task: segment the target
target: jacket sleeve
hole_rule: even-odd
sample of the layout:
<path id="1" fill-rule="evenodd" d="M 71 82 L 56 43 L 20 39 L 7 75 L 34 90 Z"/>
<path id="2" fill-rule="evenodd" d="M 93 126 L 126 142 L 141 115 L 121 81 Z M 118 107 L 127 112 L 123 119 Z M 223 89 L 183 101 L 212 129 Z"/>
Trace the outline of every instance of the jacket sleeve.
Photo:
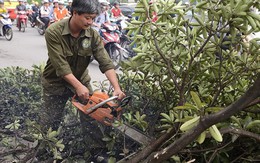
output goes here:
<path id="1" fill-rule="evenodd" d="M 66 55 L 63 52 L 61 45 L 61 40 L 60 42 L 59 36 L 52 31 L 50 27 L 46 30 L 45 37 L 46 43 L 48 51 L 48 55 L 51 63 L 52 65 L 56 71 L 56 75 L 59 77 L 72 73 L 72 71 L 69 64 L 66 59 Z"/>

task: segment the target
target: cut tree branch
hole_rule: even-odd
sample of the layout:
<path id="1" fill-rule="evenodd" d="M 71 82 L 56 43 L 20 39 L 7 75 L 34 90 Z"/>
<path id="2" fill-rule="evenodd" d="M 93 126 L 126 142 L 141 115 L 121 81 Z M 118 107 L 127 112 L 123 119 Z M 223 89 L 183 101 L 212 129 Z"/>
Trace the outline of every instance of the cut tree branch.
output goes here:
<path id="1" fill-rule="evenodd" d="M 260 135 L 258 134 L 253 133 L 245 130 L 231 127 L 227 127 L 229 128 L 224 128 L 219 131 L 224 134 L 228 133 L 232 133 L 237 134 L 242 136 L 246 136 L 254 139 L 260 142 Z"/>
<path id="2" fill-rule="evenodd" d="M 223 121 L 227 119 L 231 116 L 238 112 L 243 110 L 245 108 L 256 99 L 260 97 L 260 74 L 257 74 L 257 78 L 253 85 L 247 90 L 243 96 L 233 103 L 224 109 L 214 114 L 209 115 L 204 117 L 201 117 L 199 124 L 193 128 L 193 129 L 186 133 L 173 143 L 167 147 L 157 153 L 151 157 L 147 157 L 153 159 L 147 159 L 143 162 L 160 163 L 181 151 L 184 148 L 197 138 L 202 132 L 211 126 L 215 124 Z M 134 163 L 136 162 L 131 162 Z"/>
<path id="3" fill-rule="evenodd" d="M 152 143 L 148 146 L 144 148 L 146 149 L 141 151 L 135 155 L 131 159 L 127 160 L 122 160 L 117 163 L 138 163 L 142 160 L 146 158 L 147 158 L 148 155 L 151 155 L 149 154 L 157 150 L 158 150 L 158 149 L 161 145 L 162 144 L 172 137 L 172 135 L 173 135 L 178 131 L 175 129 L 179 128 L 179 123 L 176 123 L 172 130 L 171 130 L 167 133 L 162 135 L 159 139 L 157 139 Z"/>

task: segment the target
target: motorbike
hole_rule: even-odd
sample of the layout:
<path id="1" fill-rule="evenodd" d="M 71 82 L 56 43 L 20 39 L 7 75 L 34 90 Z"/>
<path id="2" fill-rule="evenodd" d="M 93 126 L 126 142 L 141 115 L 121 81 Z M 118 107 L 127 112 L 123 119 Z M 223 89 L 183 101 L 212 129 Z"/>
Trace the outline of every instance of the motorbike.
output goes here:
<path id="1" fill-rule="evenodd" d="M 128 58 L 128 51 L 121 46 L 120 43 L 120 37 L 121 33 L 118 29 L 117 25 L 109 23 L 103 23 L 101 26 L 101 32 L 100 34 L 105 48 L 113 62 L 117 70 L 119 67 L 120 62 Z"/>
<path id="2" fill-rule="evenodd" d="M 40 35 L 44 35 L 46 28 L 44 23 L 40 18 L 38 15 L 35 22 L 35 27 L 36 27 L 38 32 Z M 55 20 L 50 20 L 49 25 L 55 22 Z"/>
<path id="3" fill-rule="evenodd" d="M 4 36 L 8 41 L 12 40 L 13 36 L 12 26 L 12 22 L 8 13 L 6 14 L 0 14 L 0 17 L 4 17 L 1 19 L 0 20 L 0 36 Z"/>
<path id="4" fill-rule="evenodd" d="M 25 11 L 19 11 L 18 14 L 18 19 L 17 26 L 19 30 L 20 31 L 25 32 L 25 28 L 27 27 L 27 21 L 28 17 L 27 16 L 27 12 Z"/>
<path id="5" fill-rule="evenodd" d="M 129 31 L 125 29 L 127 26 L 127 22 L 131 22 L 130 21 L 132 17 L 130 16 L 126 17 L 122 17 L 115 19 L 111 19 L 111 22 L 113 22 L 118 26 L 120 33 L 121 31 L 120 39 L 120 43 L 121 47 L 122 47 L 128 51 L 128 53 L 124 55 L 128 55 L 128 58 L 131 58 L 135 56 L 136 54 L 133 50 L 133 46 L 131 46 L 129 45 L 133 42 L 132 41 L 127 34 L 128 32 Z"/>

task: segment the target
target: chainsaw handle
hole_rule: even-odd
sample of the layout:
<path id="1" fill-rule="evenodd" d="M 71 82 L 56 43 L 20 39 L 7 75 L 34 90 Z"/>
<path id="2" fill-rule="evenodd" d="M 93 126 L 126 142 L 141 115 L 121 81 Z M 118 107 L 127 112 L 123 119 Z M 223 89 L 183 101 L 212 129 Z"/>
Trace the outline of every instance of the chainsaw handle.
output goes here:
<path id="1" fill-rule="evenodd" d="M 118 99 L 118 96 L 113 96 L 101 102 L 90 108 L 86 110 L 86 114 L 89 114 L 94 111 L 108 102 L 109 102 L 113 100 Z"/>

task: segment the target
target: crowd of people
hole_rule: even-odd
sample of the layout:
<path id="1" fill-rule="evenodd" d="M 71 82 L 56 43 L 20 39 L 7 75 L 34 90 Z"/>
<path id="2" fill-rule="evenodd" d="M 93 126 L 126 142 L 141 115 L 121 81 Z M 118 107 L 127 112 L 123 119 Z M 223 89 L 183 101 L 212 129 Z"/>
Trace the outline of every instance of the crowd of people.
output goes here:
<path id="1" fill-rule="evenodd" d="M 27 11 L 29 15 L 30 14 L 32 18 L 32 22 L 30 23 L 35 23 L 37 16 L 39 16 L 40 20 L 45 23 L 46 28 L 47 28 L 51 20 L 56 21 L 58 21 L 70 16 L 72 14 L 70 13 L 72 0 L 68 0 L 68 4 L 66 7 L 63 0 L 55 0 L 51 1 L 47 0 L 43 0 L 41 4 L 39 6 L 39 3 L 37 1 L 32 3 L 31 5 L 28 4 L 26 0 L 17 0 L 19 1 L 19 5 L 15 8 L 18 12 L 20 7 L 21 9 Z"/>
<path id="2" fill-rule="evenodd" d="M 32 4 L 28 4 L 26 0 L 18 0 L 19 4 L 19 5 L 16 6 L 16 12 L 18 15 L 18 12 L 25 11 L 31 16 L 31 23 L 36 23 L 36 19 L 39 15 L 40 20 L 45 24 L 45 28 L 47 28 L 50 23 L 50 21 L 58 21 L 71 16 L 71 8 L 72 0 L 68 0 L 66 6 L 63 0 L 43 0 L 40 5 L 37 1 L 33 1 Z M 104 0 L 98 0 L 101 5 L 102 11 L 95 19 L 92 26 L 95 30 L 99 31 L 101 27 L 101 24 L 106 23 L 111 23 L 110 20 L 111 18 L 116 19 L 121 18 L 119 17 L 124 17 L 120 8 L 118 2 L 114 2 L 111 8 L 111 4 L 108 1 Z M 0 0 L 0 14 L 3 13 L 7 13 L 7 9 L 4 6 L 4 0 Z M 19 24 L 18 19 L 17 17 L 17 24 Z"/>
<path id="3" fill-rule="evenodd" d="M 0 13 L 1 14 L 6 13 L 8 12 L 6 8 L 4 6 L 4 1 L 2 0 L 0 0 Z M 0 20 L 2 18 L 1 15 L 0 16 Z"/>
<path id="4" fill-rule="evenodd" d="M 111 10 L 111 6 L 109 2 L 105 0 L 99 0 L 99 1 L 101 5 L 101 12 L 95 19 L 93 23 L 92 28 L 93 28 L 100 33 L 101 25 L 105 23 L 111 23 L 110 19 L 112 18 L 114 19 L 118 19 L 122 17 L 124 17 L 124 15 L 123 15 L 118 2 L 114 2 L 113 5 L 112 9 Z"/>

